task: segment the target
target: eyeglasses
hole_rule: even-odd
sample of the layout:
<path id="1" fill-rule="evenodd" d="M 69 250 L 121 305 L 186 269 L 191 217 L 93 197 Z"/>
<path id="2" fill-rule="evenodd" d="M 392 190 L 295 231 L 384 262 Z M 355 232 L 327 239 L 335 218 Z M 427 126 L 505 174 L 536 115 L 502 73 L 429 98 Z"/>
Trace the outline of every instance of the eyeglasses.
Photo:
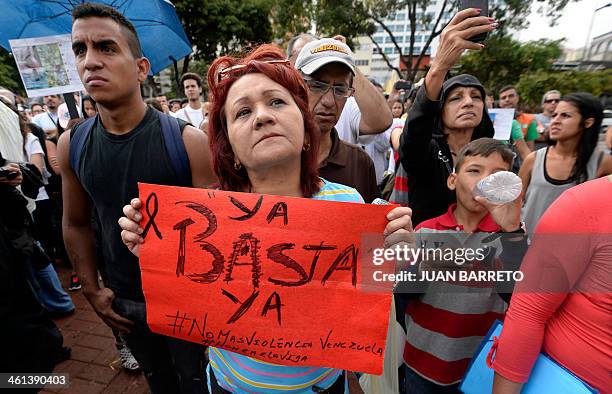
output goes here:
<path id="1" fill-rule="evenodd" d="M 290 65 L 289 60 L 283 59 L 276 59 L 272 60 L 252 60 L 245 64 L 240 64 L 228 67 L 219 71 L 218 76 L 218 83 L 224 78 L 239 71 L 255 65 L 263 63 L 268 64 L 275 64 Z"/>
<path id="2" fill-rule="evenodd" d="M 546 104 L 555 103 L 559 103 L 560 101 L 560 99 L 548 99 L 544 101 Z"/>
<path id="3" fill-rule="evenodd" d="M 354 93 L 355 89 L 350 87 L 333 85 L 320 81 L 305 77 L 304 76 L 304 81 L 305 81 L 310 91 L 319 95 L 325 95 L 331 88 L 335 97 L 340 98 L 348 98 Z"/>

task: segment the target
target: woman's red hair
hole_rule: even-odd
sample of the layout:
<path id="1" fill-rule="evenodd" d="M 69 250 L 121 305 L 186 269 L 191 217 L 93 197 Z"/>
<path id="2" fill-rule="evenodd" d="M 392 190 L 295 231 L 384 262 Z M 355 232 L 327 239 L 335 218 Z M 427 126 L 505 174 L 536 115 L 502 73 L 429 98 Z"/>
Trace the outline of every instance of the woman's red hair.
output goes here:
<path id="1" fill-rule="evenodd" d="M 213 158 L 213 168 L 220 182 L 221 190 L 241 191 L 249 185 L 246 169 L 235 170 L 234 165 L 235 161 L 234 154 L 228 138 L 227 124 L 224 111 L 225 102 L 230 88 L 241 76 L 252 73 L 261 73 L 288 90 L 303 115 L 305 135 L 305 141 L 309 141 L 310 148 L 301 153 L 301 174 L 300 181 L 303 197 L 310 197 L 319 191 L 318 162 L 319 132 L 308 106 L 308 91 L 303 79 L 297 70 L 289 63 L 265 63 L 261 61 L 285 59 L 283 52 L 276 46 L 269 44 L 264 44 L 238 58 L 225 56 L 216 59 L 209 68 L 208 75 L 208 82 L 211 94 L 211 106 L 209 114 L 209 130 L 208 134 Z M 224 75 L 219 82 L 219 73 L 228 67 L 239 66 L 246 66 Z"/>

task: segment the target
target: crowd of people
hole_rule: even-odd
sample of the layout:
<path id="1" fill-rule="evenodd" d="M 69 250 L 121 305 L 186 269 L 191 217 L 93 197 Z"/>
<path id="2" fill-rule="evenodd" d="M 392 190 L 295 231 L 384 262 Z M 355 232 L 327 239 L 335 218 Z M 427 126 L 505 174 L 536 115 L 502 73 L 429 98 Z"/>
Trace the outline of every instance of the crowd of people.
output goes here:
<path id="1" fill-rule="evenodd" d="M 164 95 L 144 100 L 140 91 L 150 69 L 132 23 L 112 7 L 87 3 L 73 8 L 72 40 L 77 70 L 88 93 L 78 96 L 80 119 L 61 119 L 61 96 L 51 95 L 21 111 L 15 105 L 15 94 L 0 87 L 0 312 L 5 350 L 0 359 L 1 372 L 48 372 L 71 355 L 52 319 L 75 313 L 74 304 L 58 278 L 56 267 L 64 265 L 72 273 L 66 290 L 82 292 L 100 318 L 112 329 L 124 369 L 143 371 L 152 393 L 360 393 L 360 371 L 271 364 L 221 348 L 207 347 L 154 333 L 148 327 L 138 257 L 144 241 L 137 182 L 368 204 L 381 197 L 398 205 L 387 215 L 386 246 L 413 242 L 415 235 L 437 233 L 511 234 L 499 242 L 502 253 L 489 258 L 528 275 L 544 265 L 567 285 L 556 292 L 537 292 L 517 286 L 515 291 L 502 291 L 491 283 L 476 286 L 434 283 L 412 295 L 395 289 L 396 316 L 404 331 L 403 363 L 395 373 L 400 393 L 456 393 L 480 343 L 496 319 L 506 323 L 496 347 L 494 393 L 518 393 L 528 380 L 537 355 L 541 350 L 599 392 L 610 391 L 610 313 L 612 238 L 612 155 L 597 148 L 602 131 L 603 107 L 599 99 L 586 92 L 560 92 L 551 86 L 543 93 L 541 114 L 523 113 L 518 88 L 508 85 L 494 95 L 474 75 L 450 75 L 463 52 L 484 47 L 469 38 L 496 29 L 497 23 L 472 8 L 458 12 L 442 32 L 437 53 L 424 79 L 413 86 L 399 80 L 389 94 L 356 67 L 353 54 L 342 35 L 326 39 L 302 33 L 289 40 L 286 51 L 267 43 L 238 56 L 220 56 L 211 65 L 206 78 L 190 72 L 180 78 L 185 100 L 168 100 Z M 472 193 L 478 181 L 501 171 L 516 172 L 522 181 L 522 194 L 515 201 L 498 206 Z M 488 111 L 495 106 L 516 110 L 509 140 L 497 140 Z M 552 233 L 590 234 L 584 246 L 569 242 L 553 246 L 537 236 Z M 612 128 L 607 128 L 607 149 L 612 148 Z"/>

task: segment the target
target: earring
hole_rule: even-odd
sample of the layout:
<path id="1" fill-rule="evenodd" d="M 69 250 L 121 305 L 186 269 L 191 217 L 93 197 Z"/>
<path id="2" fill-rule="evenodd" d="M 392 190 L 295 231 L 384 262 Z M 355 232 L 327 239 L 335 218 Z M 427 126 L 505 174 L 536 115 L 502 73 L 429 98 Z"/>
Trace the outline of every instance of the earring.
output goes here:
<path id="1" fill-rule="evenodd" d="M 302 150 L 306 152 L 308 152 L 310 148 L 310 144 L 311 143 L 307 142 L 303 145 L 303 149 Z"/>
<path id="2" fill-rule="evenodd" d="M 242 167 L 241 163 L 237 162 L 234 163 L 234 168 L 236 171 L 240 171 Z"/>

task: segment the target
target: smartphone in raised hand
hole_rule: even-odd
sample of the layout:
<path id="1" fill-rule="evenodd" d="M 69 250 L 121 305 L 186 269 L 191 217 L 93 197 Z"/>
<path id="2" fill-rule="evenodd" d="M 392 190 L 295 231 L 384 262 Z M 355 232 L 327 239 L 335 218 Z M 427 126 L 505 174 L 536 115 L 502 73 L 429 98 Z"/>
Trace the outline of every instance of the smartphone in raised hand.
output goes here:
<path id="1" fill-rule="evenodd" d="M 405 81 L 402 80 L 398 81 L 394 84 L 394 90 L 398 91 L 401 90 L 409 91 L 410 90 L 412 85 L 411 84 L 409 81 Z"/>
<path id="2" fill-rule="evenodd" d="M 488 0 L 460 0 L 459 7 L 459 11 L 461 11 L 469 8 L 473 8 L 480 9 L 481 11 L 479 16 L 489 16 L 488 4 Z M 486 39 L 488 34 L 485 32 L 472 37 L 469 40 L 476 43 L 481 43 Z"/>

